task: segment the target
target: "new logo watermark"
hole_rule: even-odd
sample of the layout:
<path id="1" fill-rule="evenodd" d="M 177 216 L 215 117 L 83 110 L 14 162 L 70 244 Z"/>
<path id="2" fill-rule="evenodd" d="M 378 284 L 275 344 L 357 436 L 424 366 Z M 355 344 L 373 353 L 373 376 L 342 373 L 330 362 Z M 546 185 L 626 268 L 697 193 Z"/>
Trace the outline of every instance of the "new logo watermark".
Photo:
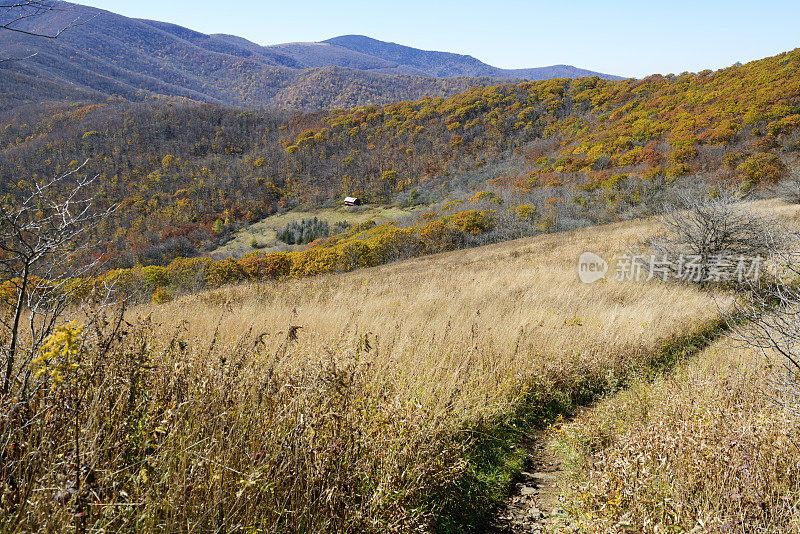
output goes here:
<path id="1" fill-rule="evenodd" d="M 591 284 L 604 278 L 608 270 L 608 263 L 600 256 L 592 252 L 583 252 L 578 259 L 578 275 L 582 283 Z"/>
<path id="2" fill-rule="evenodd" d="M 655 279 L 663 281 L 678 281 L 700 283 L 753 282 L 759 279 L 764 258 L 759 256 L 751 257 L 740 255 L 717 254 L 707 257 L 691 254 L 682 254 L 675 258 L 665 256 L 625 254 L 616 259 L 615 281 L 647 281 Z M 588 251 L 581 254 L 578 259 L 578 274 L 582 283 L 590 284 L 605 278 L 609 267 L 607 262 L 597 254 Z"/>

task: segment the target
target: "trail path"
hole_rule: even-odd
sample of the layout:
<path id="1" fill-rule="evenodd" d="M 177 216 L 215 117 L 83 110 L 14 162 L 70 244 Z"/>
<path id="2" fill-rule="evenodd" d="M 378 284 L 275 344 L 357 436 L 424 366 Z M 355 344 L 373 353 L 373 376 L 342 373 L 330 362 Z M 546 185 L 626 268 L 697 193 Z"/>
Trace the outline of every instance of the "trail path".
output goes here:
<path id="1" fill-rule="evenodd" d="M 563 470 L 561 457 L 547 446 L 547 438 L 544 432 L 538 432 L 523 443 L 527 453 L 526 470 L 520 473 L 506 504 L 497 514 L 485 534 L 518 534 L 529 533 L 542 534 L 567 528 L 572 532 L 570 521 L 563 514 L 560 498 L 559 478 Z M 665 346 L 662 350 L 663 360 L 673 364 L 683 365 L 728 331 L 728 324 L 711 322 L 705 330 Z M 592 404 L 588 403 L 566 418 L 565 422 L 572 421 L 586 410 L 591 410 Z"/>
<path id="2" fill-rule="evenodd" d="M 562 469 L 560 457 L 546 446 L 544 433 L 540 433 L 525 443 L 528 456 L 526 463 L 526 470 L 520 474 L 507 504 L 499 513 L 488 530 L 486 534 L 507 534 L 540 533 L 547 532 L 553 512 L 557 513 L 561 506 L 559 499 L 558 476 Z"/>

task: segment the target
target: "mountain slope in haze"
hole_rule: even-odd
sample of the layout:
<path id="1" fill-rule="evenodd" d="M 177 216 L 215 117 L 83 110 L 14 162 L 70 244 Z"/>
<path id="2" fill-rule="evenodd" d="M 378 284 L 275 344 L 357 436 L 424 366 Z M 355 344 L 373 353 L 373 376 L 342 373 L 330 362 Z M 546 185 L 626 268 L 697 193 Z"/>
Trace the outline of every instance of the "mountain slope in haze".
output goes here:
<path id="1" fill-rule="evenodd" d="M 313 109 L 387 103 L 399 100 L 411 100 L 429 96 L 449 96 L 474 86 L 523 77 L 485 65 L 471 58 L 473 66 L 467 69 L 462 55 L 428 52 L 402 47 L 407 55 L 439 54 L 438 75 L 429 68 L 420 68 L 419 61 L 397 61 L 397 53 L 378 54 L 354 49 L 358 43 L 399 47 L 367 38 L 343 38 L 345 46 L 334 43 L 292 43 L 262 47 L 238 36 L 208 35 L 170 23 L 127 18 L 107 11 L 61 2 L 62 10 L 45 14 L 20 27 L 52 33 L 80 18 L 83 24 L 64 33 L 53 41 L 10 32 L 0 32 L 0 57 L 25 57 L 36 51 L 35 56 L 22 62 L 0 63 L 0 108 L 48 100 L 104 99 L 112 95 L 138 100 L 154 95 L 183 98 L 209 103 Z"/>

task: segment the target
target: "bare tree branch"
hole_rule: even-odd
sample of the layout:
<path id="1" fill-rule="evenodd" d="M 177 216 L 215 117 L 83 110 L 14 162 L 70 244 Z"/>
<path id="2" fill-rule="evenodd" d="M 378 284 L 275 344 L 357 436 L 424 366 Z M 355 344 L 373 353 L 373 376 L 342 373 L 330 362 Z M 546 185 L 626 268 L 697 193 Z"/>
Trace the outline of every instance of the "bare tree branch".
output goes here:
<path id="1" fill-rule="evenodd" d="M 759 212 L 740 200 L 741 196 L 735 192 L 702 197 L 683 195 L 676 204 L 667 206 L 657 218 L 665 232 L 649 241 L 654 260 L 658 260 L 658 269 L 669 269 L 675 277 L 680 278 L 680 273 L 685 267 L 682 263 L 688 256 L 696 260 L 697 273 L 696 282 L 703 284 L 708 283 L 710 271 L 715 262 L 722 258 L 763 258 L 793 239 L 793 233 L 784 228 L 775 218 Z M 643 267 L 653 272 L 657 265 L 645 261 Z"/>
<path id="2" fill-rule="evenodd" d="M 67 11 L 63 7 L 59 7 L 59 2 L 44 0 L 32 0 L 4 1 L 0 0 L 0 31 L 7 31 L 19 34 L 47 39 L 56 39 L 69 30 L 87 23 L 95 17 L 85 19 L 80 16 L 50 32 L 39 31 L 23 24 L 34 19 L 39 18 L 49 13 Z M 37 53 L 33 52 L 26 56 L 0 58 L 0 63 L 12 61 L 21 61 L 35 57 Z"/>
<path id="3" fill-rule="evenodd" d="M 83 177 L 81 172 L 87 162 L 73 170 L 44 182 L 33 182 L 20 200 L 9 195 L 0 198 L 0 281 L 5 281 L 14 294 L 9 303 L 11 311 L 1 322 L 8 331 L 8 339 L 0 343 L 0 350 L 5 364 L 2 379 L 2 393 L 8 393 L 15 376 L 25 375 L 23 383 L 27 384 L 30 364 L 47 337 L 68 308 L 86 287 L 100 262 L 89 257 L 89 236 L 96 225 L 113 211 L 114 207 L 99 212 L 92 210 L 94 198 L 90 194 L 92 184 L 97 177 Z M 24 355 L 20 353 L 23 317 L 27 323 Z"/>
<path id="4" fill-rule="evenodd" d="M 770 398 L 800 418 L 800 253 L 793 244 L 772 250 L 768 258 L 771 269 L 769 275 L 752 281 L 744 288 L 731 313 L 731 318 L 736 316 L 737 320 L 729 321 L 737 337 L 751 347 L 761 352 L 771 364 L 776 364 L 771 382 L 773 391 Z"/>

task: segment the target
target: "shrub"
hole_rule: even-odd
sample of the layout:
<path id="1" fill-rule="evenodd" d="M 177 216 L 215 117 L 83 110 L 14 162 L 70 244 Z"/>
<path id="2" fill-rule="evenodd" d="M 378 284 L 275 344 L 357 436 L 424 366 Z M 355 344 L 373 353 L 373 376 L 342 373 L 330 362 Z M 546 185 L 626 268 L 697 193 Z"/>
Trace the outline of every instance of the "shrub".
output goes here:
<path id="1" fill-rule="evenodd" d="M 129 297 L 139 298 L 142 294 L 149 295 L 155 288 L 145 288 L 144 277 L 141 267 L 136 267 L 129 269 L 117 269 L 109 271 L 95 278 L 94 283 L 99 289 L 104 287 L 113 288 L 116 292 Z"/>
<path id="2" fill-rule="evenodd" d="M 238 282 L 247 278 L 247 274 L 244 269 L 237 261 L 232 258 L 228 258 L 224 260 L 209 263 L 206 272 L 206 280 L 209 287 L 219 287 L 226 284 Z"/>
<path id="3" fill-rule="evenodd" d="M 330 236 L 330 228 L 327 222 L 319 220 L 317 217 L 297 221 L 293 221 L 277 232 L 277 239 L 289 245 L 301 244 L 303 245 L 308 244 L 317 239 Z"/>
<path id="4" fill-rule="evenodd" d="M 332 248 L 315 248 L 302 251 L 290 254 L 291 260 L 290 275 L 299 277 L 310 276 L 333 272 L 337 270 L 339 262 L 339 256 L 336 250 Z"/>
<path id="5" fill-rule="evenodd" d="M 780 198 L 787 202 L 795 204 L 800 203 L 800 172 L 794 171 L 788 179 L 780 183 L 777 188 L 776 192 Z"/>
<path id="6" fill-rule="evenodd" d="M 735 168 L 739 165 L 741 161 L 747 157 L 747 154 L 743 152 L 731 152 L 724 155 L 723 160 L 724 164 L 728 167 Z"/>
<path id="7" fill-rule="evenodd" d="M 291 267 L 291 263 L 290 254 L 281 252 L 263 255 L 261 254 L 249 254 L 243 257 L 239 262 L 247 275 L 254 279 L 275 279 L 288 275 Z"/>
<path id="8" fill-rule="evenodd" d="M 399 259 L 404 259 L 416 257 L 422 254 L 426 247 L 413 228 L 405 229 L 399 229 L 395 227 L 391 227 L 388 231 L 384 232 L 375 239 L 373 250 L 375 259 L 380 263 L 385 263 Z"/>
<path id="9" fill-rule="evenodd" d="M 494 225 L 494 220 L 490 211 L 486 210 L 481 211 L 475 210 L 466 210 L 455 214 L 449 218 L 449 224 L 455 228 L 465 233 L 476 235 L 492 229 Z"/>
<path id="10" fill-rule="evenodd" d="M 697 156 L 698 152 L 694 145 L 688 145 L 684 146 L 680 146 L 675 148 L 671 156 L 672 161 L 676 163 L 683 163 Z"/>
<path id="11" fill-rule="evenodd" d="M 666 174 L 669 179 L 673 180 L 679 177 L 687 175 L 692 171 L 687 165 L 681 163 L 677 163 L 670 166 L 666 169 Z"/>
<path id="12" fill-rule="evenodd" d="M 162 168 L 165 170 L 171 169 L 170 168 L 175 165 L 176 160 L 175 156 L 168 154 L 169 155 L 165 155 L 162 159 Z"/>
<path id="13" fill-rule="evenodd" d="M 340 270 L 348 271 L 353 269 L 371 266 L 373 263 L 373 257 L 371 248 L 365 242 L 351 242 L 338 246 L 336 250 L 339 256 L 338 263 Z"/>
<path id="14" fill-rule="evenodd" d="M 171 281 L 168 270 L 164 267 L 152 265 L 153 266 L 146 266 L 141 269 L 144 283 L 146 288 L 152 291 L 161 286 L 169 285 Z"/>
<path id="15" fill-rule="evenodd" d="M 493 193 L 489 191 L 477 191 L 468 201 L 476 203 L 481 201 L 486 202 L 491 202 L 493 203 L 502 204 L 502 199 L 498 197 Z"/>
<path id="16" fill-rule="evenodd" d="M 163 288 L 159 286 L 152 295 L 152 302 L 155 304 L 163 304 L 169 302 L 173 300 L 173 296 L 170 292 Z"/>
<path id="17" fill-rule="evenodd" d="M 738 165 L 737 169 L 741 175 L 745 178 L 745 186 L 750 187 L 765 183 L 775 184 L 786 176 L 788 172 L 786 165 L 782 162 L 780 158 L 774 154 L 761 152 L 763 153 L 757 153 L 749 157 L 742 163 Z"/>
<path id="18" fill-rule="evenodd" d="M 346 220 L 342 220 L 334 223 L 332 230 L 332 232 L 336 234 L 344 232 L 351 228 L 351 224 Z"/>
<path id="19" fill-rule="evenodd" d="M 166 268 L 172 285 L 186 291 L 192 291 L 202 289 L 208 286 L 207 277 L 207 273 L 211 268 L 214 261 L 209 258 L 180 258 L 171 262 Z"/>
<path id="20" fill-rule="evenodd" d="M 514 213 L 518 219 L 525 221 L 532 221 L 535 219 L 537 212 L 536 206 L 529 204 L 521 204 L 511 208 Z"/>
<path id="21" fill-rule="evenodd" d="M 797 314 L 800 307 L 800 290 L 797 285 L 800 278 L 800 263 L 796 250 L 796 241 L 788 241 L 783 244 L 773 245 L 768 259 L 773 276 L 760 278 L 747 284 L 742 298 L 738 300 L 734 309 L 730 314 L 729 321 L 737 333 L 739 338 L 763 354 L 770 365 L 771 374 L 769 382 L 772 400 L 787 413 L 793 414 L 796 420 L 800 421 L 800 319 Z"/>
<path id="22" fill-rule="evenodd" d="M 638 146 L 618 156 L 612 157 L 612 162 L 620 166 L 624 166 L 635 165 L 639 160 L 642 153 L 643 149 L 642 147 Z"/>
<path id="23" fill-rule="evenodd" d="M 222 219 L 217 219 L 212 226 L 212 230 L 216 235 L 221 236 L 229 230 L 227 221 L 223 221 Z"/>
<path id="24" fill-rule="evenodd" d="M 436 220 L 430 222 L 419 229 L 419 237 L 422 242 L 426 253 L 436 253 L 457 248 L 463 241 L 459 232 L 455 229 L 449 226 L 442 220 Z"/>
<path id="25" fill-rule="evenodd" d="M 791 134 L 795 129 L 800 128 L 800 115 L 794 114 L 785 117 L 777 121 L 770 122 L 767 127 L 770 134 L 774 136 Z"/>
<path id="26" fill-rule="evenodd" d="M 736 195 L 725 194 L 700 198 L 684 195 L 677 205 L 666 208 L 658 218 L 665 230 L 664 234 L 650 240 L 661 273 L 671 273 L 679 278 L 705 284 L 712 279 L 712 267 L 725 258 L 743 257 L 748 258 L 764 257 L 781 237 L 778 224 L 741 203 Z M 688 258 L 694 258 L 691 272 L 684 262 Z M 652 272 L 656 265 L 651 262 L 647 266 Z"/>

